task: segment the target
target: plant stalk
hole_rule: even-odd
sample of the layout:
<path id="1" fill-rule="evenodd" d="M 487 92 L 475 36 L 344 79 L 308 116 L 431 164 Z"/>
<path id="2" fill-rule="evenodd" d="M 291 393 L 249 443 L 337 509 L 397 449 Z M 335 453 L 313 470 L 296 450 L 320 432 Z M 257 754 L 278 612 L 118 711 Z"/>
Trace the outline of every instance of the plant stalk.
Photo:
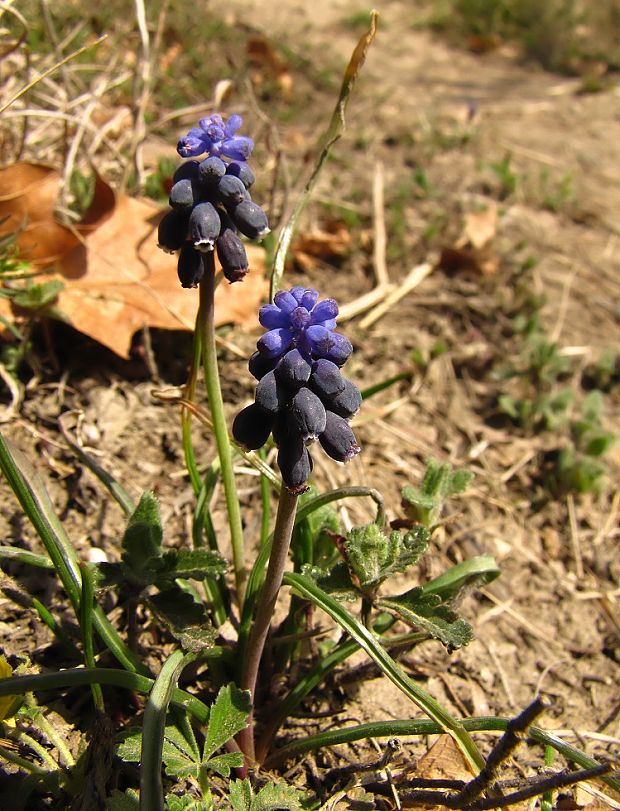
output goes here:
<path id="1" fill-rule="evenodd" d="M 220 462 L 222 479 L 229 522 L 234 570 L 239 603 L 243 605 L 246 579 L 243 534 L 240 507 L 234 477 L 232 458 L 232 451 L 227 428 L 218 370 L 215 334 L 215 314 L 214 303 L 215 281 L 215 266 L 213 252 L 203 255 L 204 275 L 200 287 L 200 310 L 199 314 L 200 332 L 203 344 L 202 354 L 205 380 L 213 426 L 213 430 Z"/>
<path id="2" fill-rule="evenodd" d="M 295 519 L 298 497 L 283 486 L 280 495 L 272 544 L 266 576 L 257 601 L 257 610 L 245 651 L 246 655 L 241 682 L 241 689 L 251 690 L 253 707 L 248 726 L 239 735 L 238 740 L 239 746 L 249 764 L 253 764 L 255 759 L 253 714 L 256 698 L 256 686 L 260 662 L 280 589 L 287 560 Z"/>

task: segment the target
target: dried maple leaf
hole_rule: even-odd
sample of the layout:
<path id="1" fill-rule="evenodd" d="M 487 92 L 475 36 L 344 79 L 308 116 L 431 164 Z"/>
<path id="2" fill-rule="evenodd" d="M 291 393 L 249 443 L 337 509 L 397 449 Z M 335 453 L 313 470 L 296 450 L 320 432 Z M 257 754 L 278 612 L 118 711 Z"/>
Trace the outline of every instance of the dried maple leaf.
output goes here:
<path id="1" fill-rule="evenodd" d="M 53 267 L 55 272 L 50 278 L 61 278 L 65 286 L 58 299 L 58 308 L 73 326 L 109 348 L 122 357 L 128 357 L 132 335 L 145 325 L 170 329 L 193 329 L 198 303 L 197 291 L 183 290 L 178 283 L 175 258 L 158 250 L 156 230 L 163 211 L 149 201 L 115 194 L 103 180 L 97 178 L 93 203 L 82 222 L 73 229 L 56 222 L 53 215 L 60 177 L 53 169 L 31 164 L 17 164 L 0 171 L 0 186 L 5 192 L 0 199 L 0 234 L 14 232 L 23 227 L 18 239 L 19 256 L 39 267 Z M 248 256 L 252 270 L 241 285 L 221 284 L 216 291 L 216 323 L 254 324 L 259 303 L 265 299 L 267 286 L 263 277 L 264 255 L 262 249 L 248 244 Z"/>

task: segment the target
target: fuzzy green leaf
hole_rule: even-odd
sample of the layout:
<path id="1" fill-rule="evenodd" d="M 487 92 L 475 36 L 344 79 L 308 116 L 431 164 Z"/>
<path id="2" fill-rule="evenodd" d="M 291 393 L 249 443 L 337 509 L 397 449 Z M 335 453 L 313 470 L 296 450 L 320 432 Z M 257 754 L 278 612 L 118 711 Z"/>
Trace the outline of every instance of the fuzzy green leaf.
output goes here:
<path id="1" fill-rule="evenodd" d="M 166 795 L 165 799 L 166 803 L 166 811 L 212 811 L 213 805 L 205 802 L 193 796 L 188 794 L 180 796 L 171 793 Z"/>
<path id="2" fill-rule="evenodd" d="M 275 783 L 268 783 L 258 792 L 251 805 L 251 811 L 300 811 L 301 807 L 301 801 L 305 796 L 294 787 Z"/>
<path id="3" fill-rule="evenodd" d="M 424 595 L 422 588 L 415 588 L 397 598 L 387 599 L 382 599 L 377 602 L 378 607 L 393 612 L 410 625 L 421 628 L 440 641 L 450 650 L 457 649 L 466 645 L 473 639 L 473 632 L 470 625 L 464 620 L 458 617 L 453 610 L 441 602 L 441 598 L 436 595 Z"/>
<path id="4" fill-rule="evenodd" d="M 117 754 L 124 762 L 140 762 L 141 746 L 141 739 L 142 733 L 140 729 L 135 731 L 130 731 L 117 747 Z"/>
<path id="5" fill-rule="evenodd" d="M 205 609 L 204 605 L 197 601 L 187 592 L 174 583 L 171 587 L 153 595 L 149 599 L 149 604 L 156 613 L 158 617 L 187 651 L 197 653 L 213 647 L 215 643 L 216 632 Z"/>
<path id="6" fill-rule="evenodd" d="M 251 711 L 251 697 L 249 691 L 238 689 L 233 683 L 221 688 L 211 709 L 208 729 L 204 747 L 203 758 L 207 760 L 230 739 L 247 726 L 247 719 Z"/>
<path id="7" fill-rule="evenodd" d="M 106 799 L 106 811 L 139 811 L 139 796 L 138 792 L 132 789 L 128 789 L 125 793 L 116 789 L 112 791 L 112 795 Z"/>
<path id="8" fill-rule="evenodd" d="M 359 580 L 362 590 L 377 585 L 385 578 L 384 570 L 392 564 L 398 555 L 399 533 L 392 533 L 388 538 L 374 522 L 361 527 L 353 528 L 348 534 L 344 545 L 351 570 Z"/>
<path id="9" fill-rule="evenodd" d="M 165 730 L 162 753 L 162 761 L 165 765 L 166 773 L 170 776 L 185 777 L 191 775 L 197 777 L 199 768 L 199 763 L 196 758 L 189 743 L 177 728 L 172 725 L 168 725 Z"/>
<path id="10" fill-rule="evenodd" d="M 207 577 L 217 577 L 225 573 L 228 567 L 227 562 L 218 553 L 205 549 L 194 549 L 192 550 L 169 550 L 164 553 L 161 560 L 161 568 L 158 568 L 158 579 L 175 579 L 179 578 L 201 580 Z"/>
<path id="11" fill-rule="evenodd" d="M 424 594 L 434 594 L 439 596 L 443 602 L 452 604 L 462 598 L 464 594 L 477 587 L 490 583 L 500 575 L 500 570 L 492 556 L 476 556 L 452 567 L 445 572 L 425 584 L 422 588 Z"/>
<path id="12" fill-rule="evenodd" d="M 344 562 L 339 562 L 329 570 L 324 570 L 317 566 L 304 565 L 302 568 L 303 575 L 311 579 L 324 591 L 340 600 L 351 602 L 359 598 L 359 593 L 352 584 L 348 569 Z"/>
<path id="13" fill-rule="evenodd" d="M 241 780 L 234 780 L 229 785 L 229 798 L 233 811 L 251 811 L 253 796 L 252 788 L 248 779 Z"/>
<path id="14" fill-rule="evenodd" d="M 139 578 L 152 569 L 155 563 L 162 555 L 163 530 L 160 518 L 158 502 L 153 494 L 146 491 L 142 496 L 138 505 L 130 518 L 122 540 L 122 560 Z"/>
<path id="15" fill-rule="evenodd" d="M 243 755 L 239 752 L 233 752 L 214 756 L 202 764 L 202 768 L 211 770 L 224 777 L 229 777 L 232 769 L 241 767 L 243 764 Z"/>

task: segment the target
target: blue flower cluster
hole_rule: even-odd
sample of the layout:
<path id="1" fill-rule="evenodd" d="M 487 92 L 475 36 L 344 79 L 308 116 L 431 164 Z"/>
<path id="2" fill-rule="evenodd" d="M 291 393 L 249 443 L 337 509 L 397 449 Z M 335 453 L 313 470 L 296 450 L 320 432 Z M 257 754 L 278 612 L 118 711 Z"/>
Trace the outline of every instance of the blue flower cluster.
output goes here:
<path id="1" fill-rule="evenodd" d="M 233 114 L 225 124 L 220 114 L 200 120 L 198 128 L 194 128 L 178 142 L 177 150 L 181 156 L 194 158 L 207 153 L 202 161 L 192 159 L 181 164 L 174 174 L 169 200 L 171 209 L 160 222 L 158 233 L 158 246 L 169 253 L 179 252 L 178 273 L 182 287 L 191 288 L 198 286 L 204 272 L 202 255 L 215 249 L 224 274 L 230 283 L 242 280 L 248 271 L 247 255 L 240 234 L 254 240 L 261 240 L 269 231 L 267 215 L 252 199 L 249 190 L 256 178 L 247 162 L 253 147 L 252 138 L 235 134 L 242 125 L 241 117 Z"/>
<path id="2" fill-rule="evenodd" d="M 313 464 L 306 446 L 317 440 L 329 456 L 337 461 L 346 462 L 359 453 L 360 448 L 348 423 L 360 407 L 362 398 L 356 386 L 344 378 L 340 370 L 351 354 L 352 346 L 346 337 L 335 332 L 338 304 L 332 299 L 319 300 L 319 293 L 314 289 L 294 287 L 289 291 L 281 291 L 274 297 L 274 303 L 263 306 L 259 313 L 259 322 L 268 330 L 258 341 L 257 350 L 250 359 L 249 370 L 258 381 L 255 396 L 255 402 L 242 410 L 235 419 L 232 430 L 235 440 L 248 450 L 261 448 L 271 433 L 278 448 L 278 462 L 285 486 L 293 492 L 304 492 Z"/>

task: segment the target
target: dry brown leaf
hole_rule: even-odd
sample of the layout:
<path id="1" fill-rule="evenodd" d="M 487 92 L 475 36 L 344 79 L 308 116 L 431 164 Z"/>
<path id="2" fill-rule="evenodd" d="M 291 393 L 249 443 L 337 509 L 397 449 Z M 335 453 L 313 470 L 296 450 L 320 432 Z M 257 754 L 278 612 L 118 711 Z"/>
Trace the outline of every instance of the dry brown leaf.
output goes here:
<path id="1" fill-rule="evenodd" d="M 288 65 L 275 48 L 264 37 L 251 37 L 247 43 L 247 55 L 254 68 L 252 72 L 252 79 L 254 84 L 262 84 L 264 80 L 263 74 L 265 71 L 273 76 L 286 98 L 290 97 L 293 87 L 293 80 Z"/>
<path id="2" fill-rule="evenodd" d="M 16 230 L 27 216 L 28 225 L 17 241 L 21 256 L 43 267 L 53 264 L 65 287 L 59 296 L 58 306 L 72 325 L 123 357 L 128 357 L 132 335 L 145 325 L 170 329 L 193 329 L 198 302 L 197 291 L 181 289 L 176 272 L 176 258 L 164 253 L 156 247 L 156 229 L 163 212 L 151 202 L 114 194 L 110 187 L 98 178 L 93 205 L 80 225 L 73 231 L 54 221 L 53 212 L 60 177 L 50 169 L 29 164 L 18 164 L 0 171 L 0 186 L 6 193 L 0 200 L 0 216 L 9 216 L 0 226 L 0 234 Z M 248 256 L 252 271 L 243 282 L 235 285 L 221 284 L 216 291 L 216 323 L 255 324 L 258 306 L 266 296 L 267 285 L 263 277 L 264 251 L 248 244 Z"/>
<path id="3" fill-rule="evenodd" d="M 489 243 L 494 237 L 497 231 L 497 209 L 495 205 L 491 205 L 485 209 L 475 212 L 470 212 L 465 215 L 463 231 L 455 247 L 462 247 L 466 245 L 470 245 L 476 249 L 480 249 Z"/>
<path id="4" fill-rule="evenodd" d="M 450 274 L 462 272 L 471 272 L 488 276 L 492 275 L 496 272 L 499 265 L 499 261 L 497 255 L 488 248 L 478 249 L 471 247 L 466 247 L 458 248 L 454 247 L 452 248 L 444 248 L 441 252 L 439 263 L 440 268 Z"/>

